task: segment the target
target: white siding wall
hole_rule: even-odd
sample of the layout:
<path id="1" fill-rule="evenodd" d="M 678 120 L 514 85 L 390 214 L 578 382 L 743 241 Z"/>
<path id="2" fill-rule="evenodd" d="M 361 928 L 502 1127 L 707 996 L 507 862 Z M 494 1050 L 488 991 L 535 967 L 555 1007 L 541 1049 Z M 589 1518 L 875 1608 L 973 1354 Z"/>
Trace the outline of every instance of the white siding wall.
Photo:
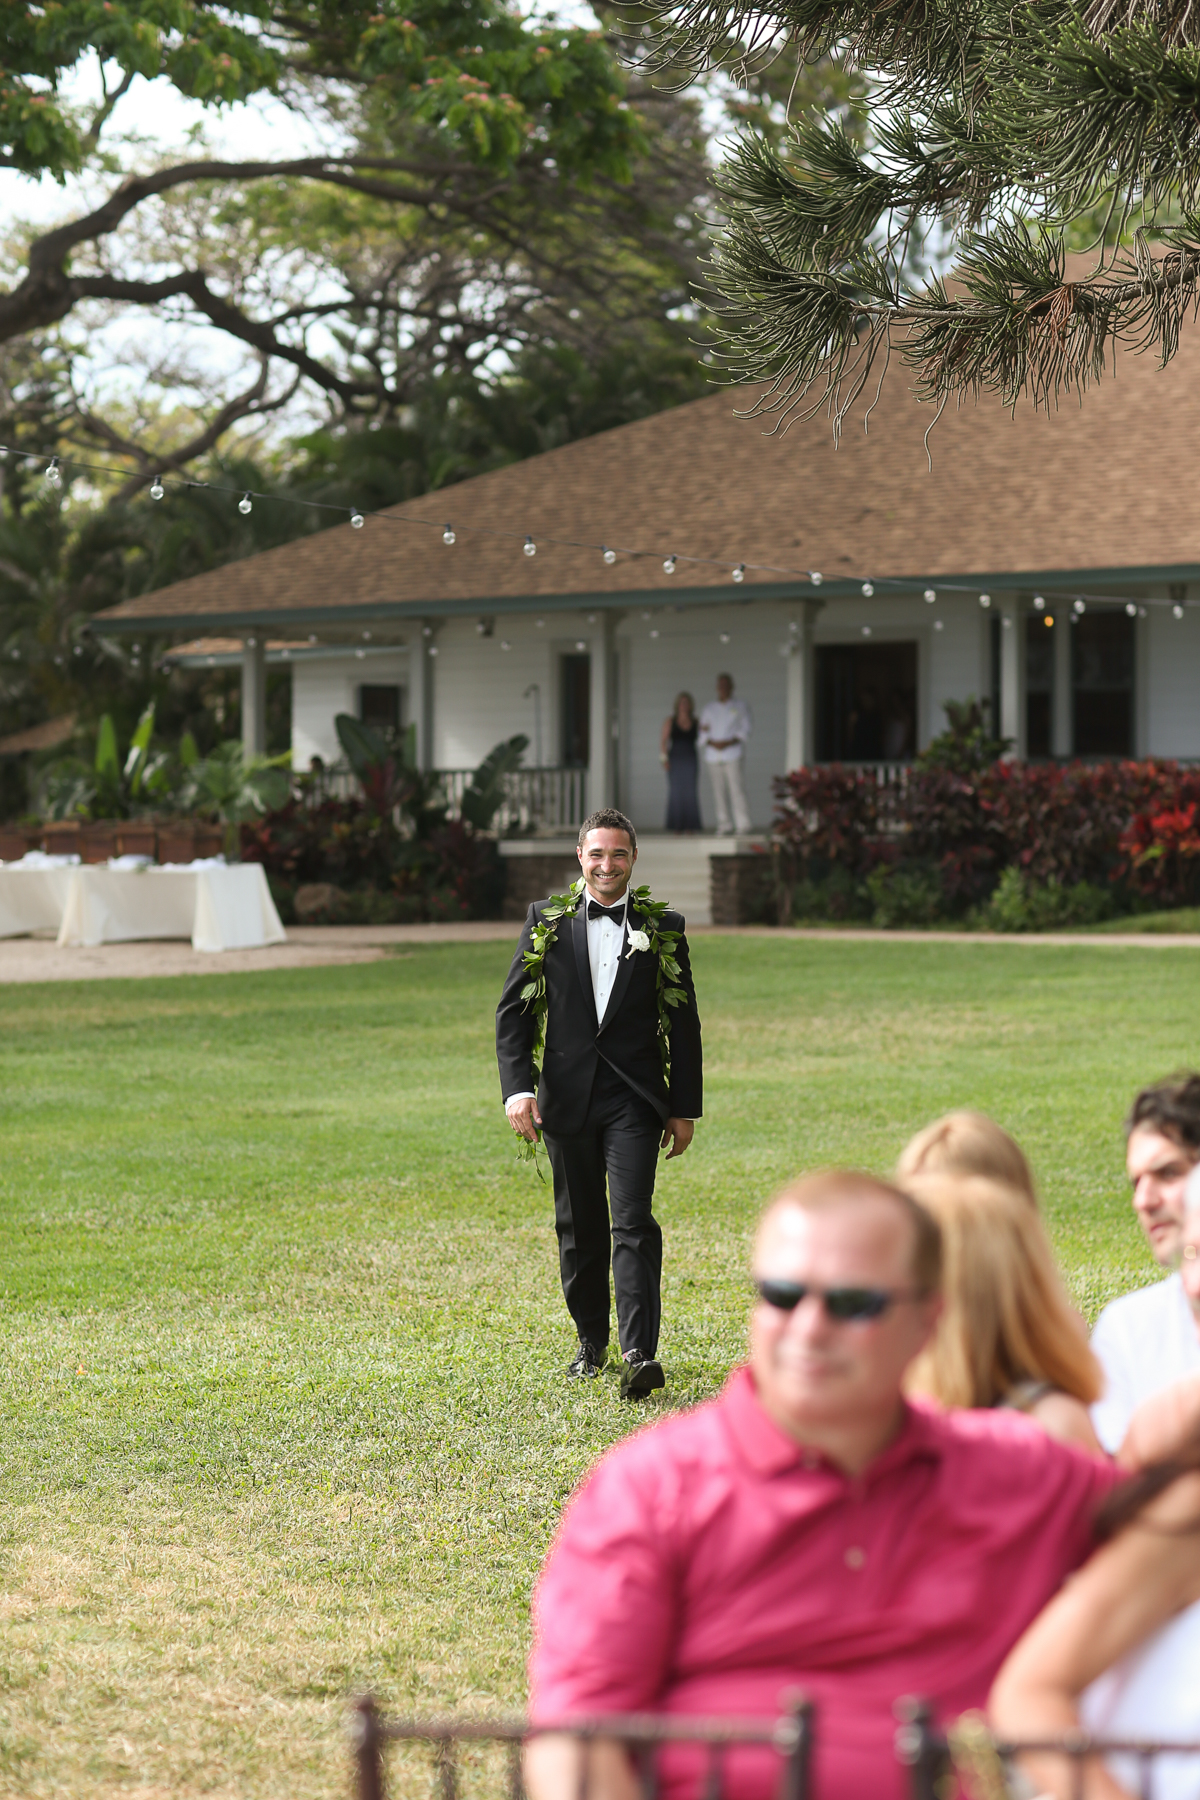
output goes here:
<path id="1" fill-rule="evenodd" d="M 1144 705 L 1149 699 L 1148 718 L 1138 720 L 1138 741 L 1150 756 L 1172 758 L 1200 758 L 1200 608 L 1186 606 L 1182 620 L 1176 620 L 1169 606 L 1149 606 L 1146 619 L 1138 622 L 1137 652 L 1145 658 L 1145 669 L 1138 671 L 1138 700 Z"/>
<path id="2" fill-rule="evenodd" d="M 557 649 L 573 648 L 576 637 L 590 640 L 595 631 L 573 615 L 547 615 L 539 628 L 536 615 L 498 615 L 491 638 L 479 635 L 475 619 L 449 619 L 438 628 L 433 679 L 433 762 L 437 768 L 473 768 L 501 740 L 523 731 L 531 740 L 525 759 L 531 766 L 536 760 L 534 697 L 524 698 L 524 691 L 535 683 L 540 689 L 543 762 L 548 765 L 558 764 L 557 705 Z"/>
<path id="3" fill-rule="evenodd" d="M 307 657 L 292 662 L 292 766 L 299 771 L 307 770 L 314 754 L 331 764 L 343 756 L 333 721 L 338 713 L 358 714 L 358 690 L 361 684 L 407 686 L 407 656 L 402 650 L 394 655 L 371 655 L 360 661 L 352 657 Z"/>
<path id="4" fill-rule="evenodd" d="M 786 662 L 782 652 L 787 643 L 790 613 L 782 605 L 748 604 L 744 606 L 701 607 L 670 614 L 657 610 L 647 619 L 640 609 L 623 621 L 618 633 L 622 681 L 620 794 L 637 827 L 660 832 L 665 826 L 667 782 L 659 761 L 660 733 L 678 691 L 691 691 L 699 711 L 714 698 L 716 675 L 726 671 L 734 678 L 735 692 L 750 708 L 754 730 L 745 755 L 744 778 L 752 822 L 765 827 L 772 815 L 771 780 L 784 769 L 785 754 Z M 710 785 L 702 770 L 700 788 L 701 815 L 706 830 L 715 828 L 715 814 Z"/>

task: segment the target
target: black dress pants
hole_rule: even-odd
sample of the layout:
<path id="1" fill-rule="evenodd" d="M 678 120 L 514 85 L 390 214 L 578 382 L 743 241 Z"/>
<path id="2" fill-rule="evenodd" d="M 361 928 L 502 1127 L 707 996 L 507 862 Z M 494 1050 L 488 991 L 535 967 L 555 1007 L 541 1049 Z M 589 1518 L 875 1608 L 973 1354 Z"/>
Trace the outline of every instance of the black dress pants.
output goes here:
<path id="1" fill-rule="evenodd" d="M 637 1349 L 653 1358 L 657 1350 L 661 1308 L 662 1235 L 651 1209 L 663 1125 L 656 1110 L 601 1059 L 582 1132 L 568 1137 L 543 1136 L 552 1170 L 561 1279 L 566 1304 L 580 1337 L 601 1350 L 608 1344 L 610 1319 L 609 1267 L 611 1262 L 621 1352 Z"/>

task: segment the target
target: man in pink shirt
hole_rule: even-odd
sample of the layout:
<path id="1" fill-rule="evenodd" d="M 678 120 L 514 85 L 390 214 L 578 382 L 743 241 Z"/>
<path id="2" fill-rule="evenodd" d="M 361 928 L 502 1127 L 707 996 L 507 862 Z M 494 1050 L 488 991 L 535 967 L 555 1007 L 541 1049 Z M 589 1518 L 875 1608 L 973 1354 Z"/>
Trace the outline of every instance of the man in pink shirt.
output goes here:
<path id="1" fill-rule="evenodd" d="M 1019 1413 L 941 1411 L 903 1399 L 902 1374 L 937 1325 L 941 1246 L 936 1223 L 907 1196 L 869 1176 L 835 1171 L 795 1184 L 767 1209 L 755 1245 L 749 1367 L 736 1370 L 717 1399 L 645 1430 L 608 1453 L 569 1504 L 535 1592 L 529 1711 L 533 1723 L 624 1711 L 775 1716 L 798 1688 L 816 1703 L 816 1800 L 901 1800 L 906 1775 L 894 1759 L 894 1700 L 909 1693 L 930 1697 L 943 1719 L 984 1704 L 994 1673 L 1023 1630 L 1092 1547 L 1092 1510 L 1117 1477 L 1111 1467 L 1053 1441 Z M 526 1777 L 532 1800 L 576 1800 L 578 1771 L 571 1743 L 550 1737 L 531 1742 Z M 742 1750 L 731 1762 L 728 1790 L 743 1800 L 769 1800 L 779 1781 L 771 1752 Z M 620 1800 L 635 1789 L 619 1751 L 594 1764 L 589 1800 Z M 667 1794 L 696 1793 L 698 1764 L 676 1752 L 663 1764 Z"/>

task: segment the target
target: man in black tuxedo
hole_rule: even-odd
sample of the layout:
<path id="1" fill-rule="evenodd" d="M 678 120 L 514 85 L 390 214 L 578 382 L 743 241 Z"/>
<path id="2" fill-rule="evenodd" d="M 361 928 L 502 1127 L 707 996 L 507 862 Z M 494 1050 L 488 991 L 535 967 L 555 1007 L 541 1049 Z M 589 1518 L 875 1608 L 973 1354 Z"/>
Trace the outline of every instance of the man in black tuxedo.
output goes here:
<path id="1" fill-rule="evenodd" d="M 520 994 L 529 978 L 523 959 L 545 900 L 531 905 L 497 1010 L 497 1056 L 507 1116 L 516 1134 L 532 1142 L 541 1126 L 552 1170 L 562 1286 L 580 1340 L 569 1374 L 595 1378 L 604 1366 L 610 1319 L 609 1264 L 611 1260 L 623 1371 L 621 1397 L 638 1399 L 665 1384 L 658 1356 L 662 1235 L 651 1212 L 658 1151 L 670 1144 L 668 1159 L 686 1151 L 702 1108 L 701 1037 L 683 918 L 676 912 L 664 913 L 661 929 L 681 933 L 675 955 L 687 1001 L 670 1012 L 670 1086 L 664 1078 L 659 1036 L 655 956 L 630 947 L 629 932 L 640 929 L 636 908 L 626 897 L 637 853 L 634 825 L 615 808 L 593 812 L 580 829 L 577 852 L 586 886 L 573 914 L 564 915 L 544 959 L 547 1005 L 545 1050 L 537 1094 L 532 1093 L 535 1018 Z"/>

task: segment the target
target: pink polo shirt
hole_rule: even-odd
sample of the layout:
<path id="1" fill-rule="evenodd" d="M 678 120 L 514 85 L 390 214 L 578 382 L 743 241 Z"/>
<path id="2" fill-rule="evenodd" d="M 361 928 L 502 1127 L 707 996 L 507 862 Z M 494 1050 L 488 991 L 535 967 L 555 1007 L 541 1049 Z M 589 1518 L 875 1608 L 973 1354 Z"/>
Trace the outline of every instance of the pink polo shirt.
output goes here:
<path id="1" fill-rule="evenodd" d="M 997 1668 L 1022 1631 L 1092 1547 L 1092 1510 L 1118 1477 L 1110 1466 L 1055 1442 L 1019 1413 L 908 1407 L 900 1435 L 855 1479 L 793 1443 L 763 1412 L 749 1370 L 740 1368 L 715 1400 L 641 1432 L 606 1454 L 567 1507 L 534 1596 L 534 1645 L 530 1662 L 530 1715 L 545 1722 L 582 1714 L 647 1710 L 716 1715 L 775 1715 L 798 1687 L 817 1704 L 815 1800 L 903 1800 L 906 1776 L 894 1759 L 894 1700 L 910 1693 L 930 1698 L 944 1718 L 983 1704 Z M 749 1751 L 732 1768 L 739 1800 L 771 1800 L 779 1772 L 770 1752 Z M 664 1769 L 668 1794 L 697 1791 L 677 1762 Z"/>

